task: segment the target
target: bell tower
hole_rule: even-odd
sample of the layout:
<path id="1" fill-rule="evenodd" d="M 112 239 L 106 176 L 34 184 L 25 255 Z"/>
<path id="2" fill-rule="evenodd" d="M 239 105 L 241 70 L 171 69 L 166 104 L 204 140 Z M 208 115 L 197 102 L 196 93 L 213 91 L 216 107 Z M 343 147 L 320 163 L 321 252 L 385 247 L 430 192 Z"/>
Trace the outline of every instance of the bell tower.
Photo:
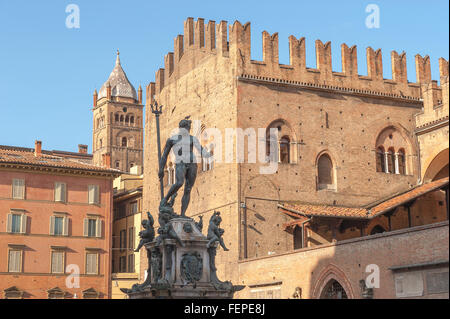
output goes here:
<path id="1" fill-rule="evenodd" d="M 93 98 L 93 161 L 95 165 L 104 166 L 104 154 L 110 154 L 111 158 L 111 167 L 118 169 L 124 172 L 130 172 L 131 167 L 138 166 L 137 171 L 138 175 L 142 173 L 143 157 L 143 118 L 142 89 L 139 85 L 138 94 L 133 86 L 129 81 L 121 65 L 119 55 L 119 51 L 117 51 L 116 63 L 107 81 L 104 83 L 99 92 L 95 90 Z"/>

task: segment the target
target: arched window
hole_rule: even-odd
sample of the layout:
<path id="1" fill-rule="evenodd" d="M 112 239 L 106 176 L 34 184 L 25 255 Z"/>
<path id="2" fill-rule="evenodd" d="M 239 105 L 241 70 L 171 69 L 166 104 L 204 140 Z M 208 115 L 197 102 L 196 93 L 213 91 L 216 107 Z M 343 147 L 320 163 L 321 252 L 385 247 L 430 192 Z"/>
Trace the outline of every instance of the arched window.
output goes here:
<path id="1" fill-rule="evenodd" d="M 395 152 L 393 148 L 390 148 L 388 151 L 387 155 L 388 171 L 390 173 L 395 173 Z"/>
<path id="2" fill-rule="evenodd" d="M 120 115 L 120 123 L 123 124 L 124 120 L 124 116 L 122 115 Z"/>
<path id="3" fill-rule="evenodd" d="M 129 123 L 129 117 L 130 116 L 126 115 L 125 120 L 125 124 L 128 125 Z"/>
<path id="4" fill-rule="evenodd" d="M 119 122 L 119 114 L 116 113 L 115 116 L 115 122 Z"/>
<path id="5" fill-rule="evenodd" d="M 280 141 L 280 147 L 279 145 L 280 153 L 279 157 L 280 159 L 280 163 L 290 163 L 290 140 L 288 136 L 283 136 Z"/>
<path id="6" fill-rule="evenodd" d="M 385 151 L 385 149 L 381 146 L 377 148 L 376 158 L 376 162 L 377 172 L 386 172 Z"/>
<path id="7" fill-rule="evenodd" d="M 126 137 L 122 137 L 122 147 L 127 147 L 127 138 Z"/>
<path id="8" fill-rule="evenodd" d="M 131 116 L 130 119 L 130 124 L 134 126 L 134 116 Z"/>
<path id="9" fill-rule="evenodd" d="M 404 134 L 399 130 L 392 126 L 390 126 L 381 131 L 377 138 L 376 145 L 377 153 L 376 151 L 377 171 L 387 173 L 405 175 L 407 170 L 407 162 L 406 151 L 411 152 L 411 146 Z M 384 152 L 384 162 L 381 157 L 381 152 Z"/>
<path id="10" fill-rule="evenodd" d="M 120 168 L 120 161 L 116 161 L 115 164 L 115 168 L 118 169 Z"/>
<path id="11" fill-rule="evenodd" d="M 341 284 L 337 281 L 333 279 L 331 279 L 324 288 L 320 297 L 320 299 L 348 299 L 347 295 L 344 289 Z"/>
<path id="12" fill-rule="evenodd" d="M 296 145 L 295 140 L 296 141 L 294 133 L 286 121 L 282 119 L 279 119 L 274 121 L 267 127 L 266 132 L 266 152 L 267 160 L 274 161 L 278 158 L 278 163 L 296 163 L 297 153 Z M 269 148 L 272 144 L 272 150 Z"/>
<path id="13" fill-rule="evenodd" d="M 405 151 L 404 149 L 400 149 L 398 152 L 397 156 L 398 166 L 398 173 L 402 175 L 406 175 L 406 166 Z"/>
<path id="14" fill-rule="evenodd" d="M 333 166 L 331 159 L 328 154 L 322 154 L 319 159 L 317 164 L 318 168 L 318 179 L 319 189 L 325 188 L 329 188 L 329 185 L 334 185 Z"/>

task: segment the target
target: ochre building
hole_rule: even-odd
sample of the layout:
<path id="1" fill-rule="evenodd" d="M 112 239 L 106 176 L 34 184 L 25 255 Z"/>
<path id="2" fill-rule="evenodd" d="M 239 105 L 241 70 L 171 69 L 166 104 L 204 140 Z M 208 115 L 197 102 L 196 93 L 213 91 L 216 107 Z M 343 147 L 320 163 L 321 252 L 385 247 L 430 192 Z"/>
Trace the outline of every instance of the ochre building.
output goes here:
<path id="1" fill-rule="evenodd" d="M 330 42 L 315 41 L 316 64 L 314 68 L 306 66 L 305 38 L 289 37 L 290 64 L 279 64 L 278 34 L 263 33 L 263 61 L 251 60 L 250 22 L 244 25 L 237 21 L 232 24 L 188 18 L 184 23 L 184 34 L 174 37 L 174 51 L 164 56 L 164 67 L 156 71 L 155 80 L 147 86 L 147 108 L 155 101 L 164 106 L 161 122 L 161 142 L 166 141 L 181 120 L 187 116 L 194 120 L 193 134 L 198 136 L 205 148 L 214 141 L 214 160 L 202 159 L 187 214 L 196 219 L 202 215 L 206 226 L 214 209 L 221 212 L 225 243 L 231 251 L 219 251 L 217 259 L 219 277 L 247 287 L 234 296 L 245 298 L 448 298 L 448 61 L 439 59 L 440 83 L 431 80 L 430 57 L 415 56 L 417 82 L 408 82 L 405 53 L 391 52 L 392 79 L 384 78 L 381 49 L 366 48 L 367 75 L 358 75 L 357 47 L 341 44 L 342 72 L 334 72 Z M 159 202 L 155 118 L 147 111 L 144 162 L 143 211 L 157 212 Z M 270 129 L 276 132 L 276 170 L 265 174 L 260 170 L 268 165 L 252 155 L 252 148 L 259 140 L 274 139 Z M 172 162 L 167 161 L 165 189 L 174 183 Z M 238 163 L 236 147 L 244 144 L 244 160 Z M 146 257 L 141 253 L 141 274 L 146 268 Z M 180 211 L 181 188 L 174 209 Z M 232 134 L 231 146 L 227 134 Z"/>

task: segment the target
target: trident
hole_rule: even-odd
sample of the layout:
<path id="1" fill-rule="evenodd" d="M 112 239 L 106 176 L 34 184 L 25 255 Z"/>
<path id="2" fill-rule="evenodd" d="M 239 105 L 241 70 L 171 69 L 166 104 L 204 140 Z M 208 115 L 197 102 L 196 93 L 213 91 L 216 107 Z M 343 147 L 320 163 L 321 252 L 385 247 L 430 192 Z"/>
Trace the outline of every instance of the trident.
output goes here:
<path id="1" fill-rule="evenodd" d="M 162 115 L 162 107 L 164 106 L 158 106 L 158 104 L 155 100 L 154 106 L 152 103 L 151 106 L 151 110 L 154 115 L 155 113 L 156 121 L 157 137 L 158 157 L 158 166 L 161 171 L 161 153 L 160 132 L 159 117 L 161 113 Z M 160 183 L 161 199 L 162 201 L 164 197 L 164 193 L 163 178 L 160 178 Z"/>

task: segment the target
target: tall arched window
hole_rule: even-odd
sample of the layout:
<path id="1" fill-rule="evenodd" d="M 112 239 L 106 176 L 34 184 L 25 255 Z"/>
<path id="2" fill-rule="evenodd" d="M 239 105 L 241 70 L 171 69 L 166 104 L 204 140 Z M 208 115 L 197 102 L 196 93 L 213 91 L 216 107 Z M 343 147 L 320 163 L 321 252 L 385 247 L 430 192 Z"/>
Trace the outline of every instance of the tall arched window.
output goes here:
<path id="1" fill-rule="evenodd" d="M 115 116 L 115 122 L 119 122 L 119 114 L 116 113 Z"/>
<path id="2" fill-rule="evenodd" d="M 125 120 L 125 124 L 128 125 L 129 123 L 129 117 L 130 116 L 126 115 Z"/>
<path id="3" fill-rule="evenodd" d="M 328 188 L 333 188 L 329 186 L 331 186 L 334 184 L 333 167 L 333 165 L 331 159 L 329 155 L 325 153 L 326 154 L 322 154 L 318 160 L 317 166 L 318 168 L 318 183 L 319 189 Z"/>
<path id="4" fill-rule="evenodd" d="M 280 159 L 280 163 L 290 163 L 290 140 L 288 136 L 283 136 L 280 140 L 280 144 L 279 149 L 280 147 L 280 153 L 279 157 Z"/>
<path id="5" fill-rule="evenodd" d="M 134 116 L 131 116 L 130 119 L 130 124 L 134 126 Z"/>
<path id="6" fill-rule="evenodd" d="M 126 137 L 122 137 L 122 147 L 127 147 L 127 138 Z"/>
<path id="7" fill-rule="evenodd" d="M 124 116 L 122 115 L 120 115 L 120 123 L 123 124 L 124 120 Z"/>
<path id="8" fill-rule="evenodd" d="M 393 148 L 389 148 L 387 155 L 388 171 L 390 173 L 395 173 L 395 152 Z"/>
<path id="9" fill-rule="evenodd" d="M 404 149 L 400 149 L 398 152 L 397 156 L 398 166 L 398 173 L 402 175 L 406 175 L 406 164 L 405 151 Z"/>
<path id="10" fill-rule="evenodd" d="M 381 146 L 377 148 L 376 158 L 377 172 L 386 172 L 385 151 L 385 149 Z"/>

